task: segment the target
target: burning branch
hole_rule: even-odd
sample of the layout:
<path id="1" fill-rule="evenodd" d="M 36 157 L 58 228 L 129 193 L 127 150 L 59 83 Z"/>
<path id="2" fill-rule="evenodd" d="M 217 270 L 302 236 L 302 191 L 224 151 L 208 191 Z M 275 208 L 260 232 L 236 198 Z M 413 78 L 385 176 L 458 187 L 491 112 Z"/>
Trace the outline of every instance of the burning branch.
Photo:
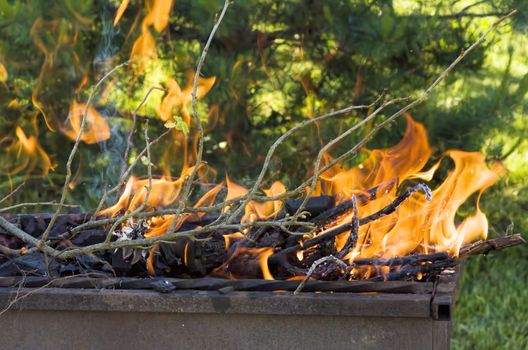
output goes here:
<path id="1" fill-rule="evenodd" d="M 302 290 L 309 279 L 314 273 L 317 267 L 325 263 L 332 262 L 336 264 L 344 270 L 347 271 L 348 267 L 346 263 L 345 263 L 341 260 L 331 255 L 322 258 L 314 262 L 306 274 L 306 275 L 302 281 L 293 293 L 295 295 L 299 294 Z"/>
<path id="2" fill-rule="evenodd" d="M 519 234 L 515 234 L 509 236 L 499 237 L 494 239 L 488 240 L 483 240 L 467 244 L 463 246 L 460 250 L 459 256 L 464 257 L 481 254 L 486 254 L 494 250 L 499 250 L 511 247 L 518 245 L 527 243 L 525 239 Z"/>
<path id="3" fill-rule="evenodd" d="M 353 230 L 356 225 L 362 226 L 392 213 L 407 199 L 414 193 L 420 190 L 424 191 L 426 193 L 426 197 L 430 199 L 430 190 L 425 184 L 419 184 L 407 190 L 387 206 L 380 210 L 366 217 L 361 219 L 357 222 L 353 221 L 353 222 L 338 226 L 315 237 L 305 241 L 301 244 L 298 244 L 281 250 L 269 258 L 272 260 L 278 257 L 278 256 L 295 252 L 301 249 L 309 248 L 319 244 L 326 240 L 333 238 L 340 234 L 350 230 Z"/>

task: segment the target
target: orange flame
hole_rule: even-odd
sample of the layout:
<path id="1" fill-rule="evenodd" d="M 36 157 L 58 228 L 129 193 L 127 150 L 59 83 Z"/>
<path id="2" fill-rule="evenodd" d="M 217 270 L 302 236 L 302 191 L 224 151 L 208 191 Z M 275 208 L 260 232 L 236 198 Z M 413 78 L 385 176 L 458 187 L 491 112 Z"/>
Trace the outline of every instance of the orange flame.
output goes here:
<path id="1" fill-rule="evenodd" d="M 92 144 L 101 142 L 110 138 L 110 129 L 104 117 L 94 108 L 90 106 L 87 111 L 85 130 L 83 130 L 80 140 L 88 144 Z M 75 141 L 80 130 L 83 114 L 86 108 L 86 104 L 73 101 L 70 106 L 70 110 L 67 121 L 68 125 L 61 130 L 69 139 Z"/>
<path id="2" fill-rule="evenodd" d="M 282 207 L 282 201 L 279 200 L 275 201 L 268 201 L 260 203 L 256 201 L 250 201 L 246 206 L 244 215 L 241 220 L 241 222 L 250 222 L 269 218 L 277 214 Z M 242 186 L 233 181 L 226 174 L 226 182 L 228 191 L 225 200 L 227 201 L 247 194 L 248 190 Z M 264 189 L 263 192 L 268 196 L 276 196 L 286 192 L 286 187 L 279 181 L 275 181 L 269 189 Z M 230 207 L 225 207 L 223 212 L 226 212 Z"/>
<path id="3" fill-rule="evenodd" d="M 147 207 L 158 208 L 167 206 L 173 203 L 178 197 L 180 193 L 183 181 L 181 178 L 173 181 L 168 178 L 152 179 L 152 187 L 147 199 L 149 180 L 147 179 L 143 179 L 141 180 L 134 177 L 131 177 L 126 185 L 123 193 L 116 204 L 100 212 L 101 215 L 109 215 L 113 216 L 123 210 L 127 211 L 132 211 L 140 206 L 144 203 L 146 203 Z"/>
<path id="4" fill-rule="evenodd" d="M 279 213 L 282 207 L 282 201 L 278 200 L 276 201 L 268 201 L 260 203 L 255 201 L 249 202 L 245 209 L 245 213 L 242 222 L 250 222 L 256 219 L 260 220 L 269 218 Z M 279 181 L 275 181 L 269 189 L 264 189 L 263 191 L 265 195 L 271 197 L 279 195 L 286 192 L 286 187 Z"/>
<path id="5" fill-rule="evenodd" d="M 345 258 L 352 262 L 355 258 L 380 257 L 391 257 L 411 254 L 444 251 L 453 256 L 457 255 L 462 244 L 487 236 L 488 224 L 486 217 L 479 207 L 479 201 L 483 191 L 492 185 L 504 171 L 500 164 L 493 164 L 491 168 L 486 164 L 483 154 L 449 150 L 432 166 L 425 168 L 433 152 L 424 126 L 407 115 L 407 128 L 401 141 L 394 146 L 386 149 L 366 150 L 368 157 L 363 163 L 351 168 L 340 165 L 333 166 L 322 175 L 318 185 L 318 194 L 335 195 L 338 203 L 354 195 L 359 196 L 359 217 L 365 217 L 384 208 L 396 198 L 399 186 L 403 184 L 407 187 L 410 181 L 428 181 L 432 180 L 443 159 L 451 158 L 455 166 L 441 184 L 433 191 L 431 200 L 421 193 L 415 193 L 400 205 L 396 211 L 360 227 L 356 246 Z M 179 180 L 172 181 L 168 178 L 155 179 L 153 183 L 151 197 L 146 198 L 147 181 L 134 179 L 129 182 L 117 204 L 105 210 L 103 214 L 115 215 L 120 210 L 133 210 L 146 200 L 151 208 L 165 207 L 177 200 L 181 189 L 182 180 L 192 168 L 185 167 Z M 258 264 L 265 279 L 273 279 L 267 263 L 268 258 L 273 252 L 273 248 L 237 248 L 232 251 L 228 260 L 217 272 L 229 275 L 229 263 L 243 263 L 247 258 Z M 274 217 L 282 208 L 282 201 L 250 202 L 246 206 L 240 221 L 244 223 Z M 148 237 L 164 235 L 174 217 L 168 216 L 150 218 Z M 461 205 L 474 195 L 478 193 L 475 213 L 457 223 L 457 212 Z M 225 201 L 248 194 L 248 190 L 226 175 L 227 194 Z M 224 184 L 219 184 L 208 192 L 196 203 L 195 207 L 213 205 Z M 275 196 L 285 192 L 287 188 L 277 180 L 267 189 L 262 190 L 268 196 Z M 316 234 L 323 234 L 334 227 L 351 221 L 353 216 L 351 212 L 343 215 L 324 231 Z M 246 236 L 247 231 L 231 233 L 225 236 L 226 249 L 230 249 L 232 241 Z M 344 245 L 351 232 L 344 232 L 336 238 L 335 247 L 338 252 Z M 191 217 L 199 218 L 205 213 L 184 214 L 178 220 L 178 227 Z M 371 270 L 353 269 L 356 275 L 367 278 Z M 174 82 L 173 96 L 180 94 L 178 85 Z M 375 195 L 366 190 L 377 187 Z M 297 256 L 302 257 L 305 252 L 300 251 Z M 325 155 L 327 163 L 331 155 Z M 227 212 L 230 208 L 224 207 L 223 212 Z M 236 255 L 241 257 L 237 262 Z"/>
<path id="6" fill-rule="evenodd" d="M 171 8 L 172 10 L 173 0 L 151 0 L 146 2 L 147 8 L 148 13 L 144 20 L 145 23 L 153 26 L 156 31 L 159 32 L 163 31 L 168 24 Z"/>
<path id="7" fill-rule="evenodd" d="M 54 169 L 55 165 L 53 165 L 49 157 L 38 141 L 35 136 L 27 136 L 21 128 L 17 126 L 16 133 L 17 139 L 12 141 L 10 145 L 4 149 L 14 160 L 9 162 L 9 164 L 15 164 L 15 166 L 7 170 L 8 175 L 15 175 L 23 171 L 27 174 L 31 173 L 36 169 L 40 169 L 42 175 L 47 175 L 49 171 Z"/>
<path id="8" fill-rule="evenodd" d="M 117 25 L 125 11 L 129 4 L 130 0 L 123 0 L 117 10 L 116 13 L 113 24 L 114 28 Z"/>
<path id="9" fill-rule="evenodd" d="M 4 65 L 0 62 L 0 83 L 5 83 L 7 81 L 8 77 L 8 73 Z"/>
<path id="10" fill-rule="evenodd" d="M 325 194 L 339 194 L 349 198 L 355 191 L 370 188 L 393 179 L 399 179 L 400 183 L 418 173 L 425 165 L 433 152 L 429 144 L 426 131 L 423 125 L 413 121 L 409 115 L 406 115 L 407 123 L 407 128 L 404 136 L 398 144 L 386 150 L 373 150 L 367 151 L 369 155 L 367 159 L 359 166 L 346 170 L 332 168 L 321 176 Z"/>
<path id="11" fill-rule="evenodd" d="M 188 127 L 190 124 L 190 114 L 188 107 L 192 100 L 192 94 L 194 79 L 194 72 L 187 72 L 187 82 L 186 87 L 182 90 L 179 84 L 173 78 L 167 78 L 166 82 L 168 93 L 162 100 L 157 111 L 160 117 L 164 121 L 168 121 L 173 118 L 175 109 L 181 113 L 183 119 Z M 197 87 L 197 98 L 202 98 L 208 93 L 216 81 L 216 77 L 204 78 L 199 77 Z"/>
<path id="12" fill-rule="evenodd" d="M 440 186 L 432 192 L 432 201 L 427 201 L 424 195 L 416 193 L 401 205 L 394 214 L 383 217 L 360 228 L 358 243 L 354 251 L 347 255 L 349 259 L 372 257 L 391 257 L 410 254 L 416 252 L 446 251 L 456 256 L 462 244 L 476 239 L 486 237 L 488 226 L 486 218 L 479 208 L 477 199 L 476 213 L 456 226 L 456 213 L 460 206 L 474 193 L 481 193 L 495 182 L 504 170 L 497 163 L 489 169 L 482 154 L 457 151 L 450 151 L 445 154 L 454 161 L 455 167 Z M 331 169 L 330 175 L 324 174 L 321 181 L 321 186 L 326 194 L 338 194 L 342 198 L 349 198 L 354 193 L 364 190 L 391 179 L 397 179 L 400 184 L 406 180 L 419 178 L 426 181 L 431 180 L 439 166 L 439 161 L 428 170 L 422 171 L 432 153 L 424 126 L 407 116 L 407 130 L 402 140 L 390 149 L 369 151 L 369 158 L 354 168 L 341 170 Z M 359 208 L 359 217 L 365 217 L 385 207 L 396 197 L 395 190 L 390 190 Z M 342 247 L 350 232 L 338 236 L 336 243 L 337 250 Z M 336 224 L 340 224 L 352 221 L 352 214 L 347 214 Z"/>
<path id="13" fill-rule="evenodd" d="M 150 31 L 149 26 L 152 26 L 158 33 L 164 30 L 168 23 L 169 18 L 173 3 L 173 0 L 146 0 L 147 14 L 141 24 L 141 33 L 134 43 L 132 49 L 130 59 L 137 62 L 139 69 L 143 69 L 146 63 L 153 59 L 157 58 L 156 45 L 154 38 Z M 121 4 L 114 22 L 118 21 L 126 6 L 122 10 L 123 4 Z"/>

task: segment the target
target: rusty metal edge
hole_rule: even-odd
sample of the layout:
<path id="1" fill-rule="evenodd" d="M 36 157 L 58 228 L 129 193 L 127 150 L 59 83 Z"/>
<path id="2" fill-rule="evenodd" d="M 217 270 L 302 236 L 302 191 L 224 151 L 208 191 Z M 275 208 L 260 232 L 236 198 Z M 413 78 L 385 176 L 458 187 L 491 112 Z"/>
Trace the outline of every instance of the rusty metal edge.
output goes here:
<path id="1" fill-rule="evenodd" d="M 459 286 L 462 269 L 462 265 L 458 265 L 450 271 L 449 269 L 445 271 L 439 276 L 439 280 L 435 284 L 435 288 L 431 300 L 431 315 L 434 320 L 443 321 L 451 321 L 456 300 L 456 292 Z"/>
<path id="2" fill-rule="evenodd" d="M 27 289 L 0 288 L 0 308 L 6 308 L 18 293 L 19 301 L 9 307 L 13 310 L 85 311 L 124 312 L 158 312 L 181 313 L 230 314 L 307 315 L 378 317 L 405 317 L 430 318 L 431 294 L 396 294 L 322 293 L 308 293 L 294 296 L 289 292 L 233 292 L 224 295 L 214 291 L 193 291 L 183 290 L 165 294 L 147 290 L 112 290 L 47 288 Z"/>

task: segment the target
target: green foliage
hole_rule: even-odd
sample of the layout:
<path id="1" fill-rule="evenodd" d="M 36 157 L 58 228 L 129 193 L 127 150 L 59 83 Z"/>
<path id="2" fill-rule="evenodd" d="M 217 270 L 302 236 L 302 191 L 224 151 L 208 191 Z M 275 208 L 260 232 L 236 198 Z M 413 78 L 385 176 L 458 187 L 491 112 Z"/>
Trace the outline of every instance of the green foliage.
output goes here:
<path id="1" fill-rule="evenodd" d="M 528 309 L 526 302 L 526 281 L 528 281 L 528 274 L 525 264 L 528 258 L 527 250 L 524 246 L 514 249 L 473 258 L 465 264 L 455 310 L 456 323 L 454 330 L 452 345 L 454 349 L 528 349 L 528 324 L 525 319 Z"/>
<path id="2" fill-rule="evenodd" d="M 189 132 L 189 129 L 187 125 L 184 121 L 180 116 L 174 116 L 173 120 L 170 120 L 165 123 L 164 126 L 169 129 L 174 129 L 182 131 L 186 136 Z"/>

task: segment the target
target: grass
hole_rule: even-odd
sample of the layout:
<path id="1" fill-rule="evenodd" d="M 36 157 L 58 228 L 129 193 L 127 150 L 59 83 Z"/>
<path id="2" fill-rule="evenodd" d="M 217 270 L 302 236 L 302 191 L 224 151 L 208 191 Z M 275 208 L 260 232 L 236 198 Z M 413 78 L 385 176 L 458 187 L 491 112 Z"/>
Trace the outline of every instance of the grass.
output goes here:
<path id="1" fill-rule="evenodd" d="M 452 349 L 528 349 L 528 249 L 525 245 L 493 253 L 487 256 L 472 257 L 465 265 L 457 300 L 452 345 Z"/>

